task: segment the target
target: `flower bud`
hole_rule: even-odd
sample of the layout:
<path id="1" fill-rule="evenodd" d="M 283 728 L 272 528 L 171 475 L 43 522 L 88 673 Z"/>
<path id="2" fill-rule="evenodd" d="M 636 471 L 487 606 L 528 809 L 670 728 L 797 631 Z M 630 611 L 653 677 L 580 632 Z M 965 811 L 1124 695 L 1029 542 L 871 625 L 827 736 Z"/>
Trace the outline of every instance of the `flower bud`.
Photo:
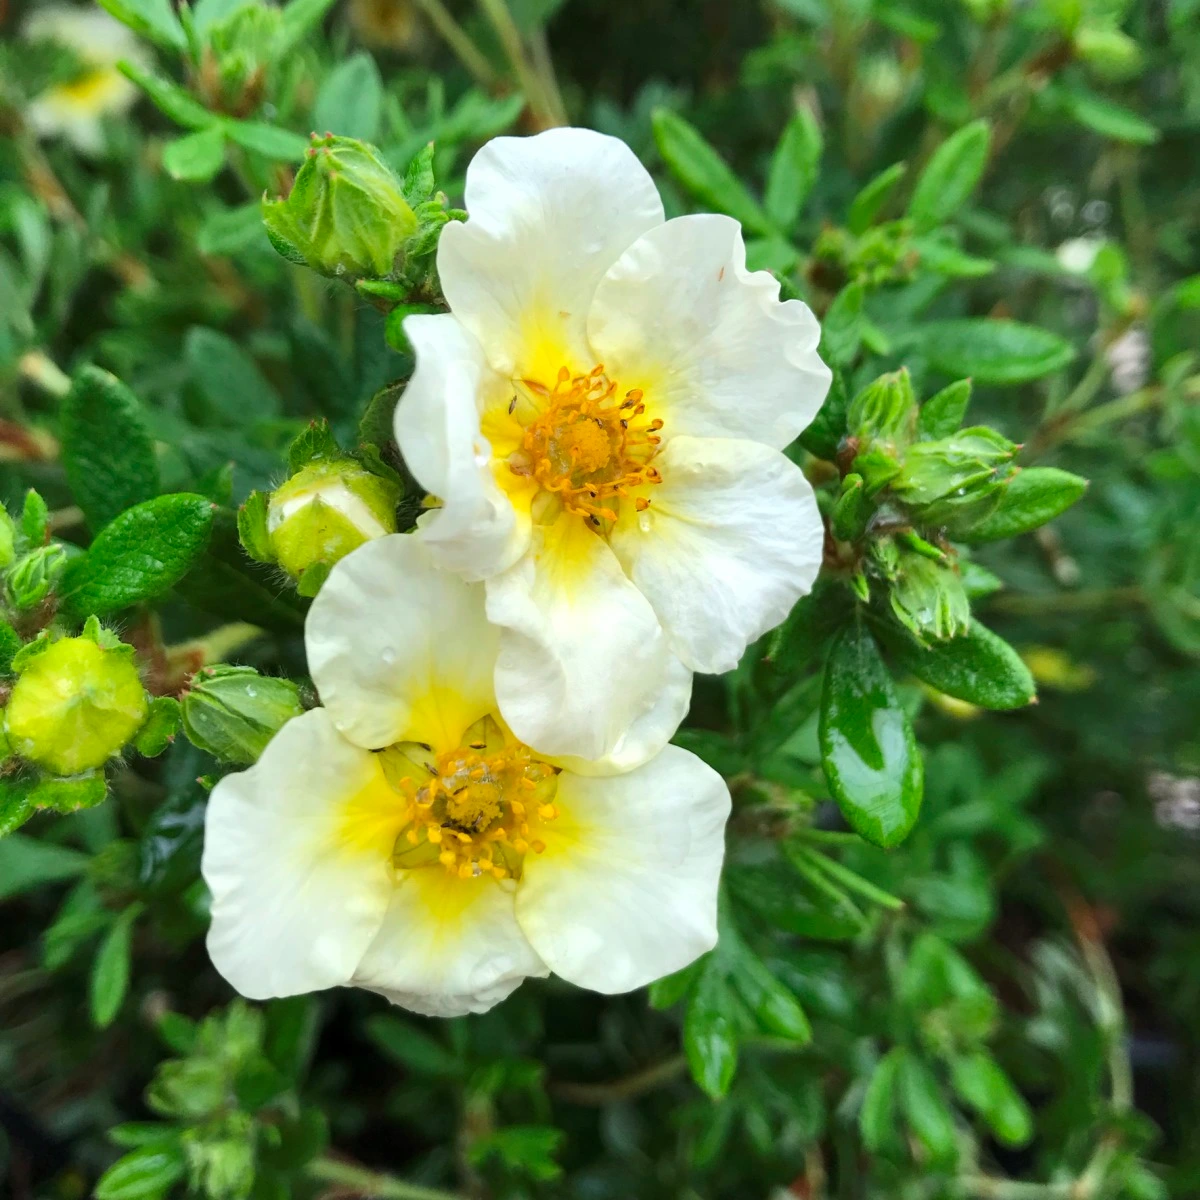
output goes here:
<path id="1" fill-rule="evenodd" d="M 234 1109 L 204 1124 L 185 1130 L 181 1138 L 192 1189 L 213 1200 L 235 1200 L 249 1196 L 255 1183 L 256 1169 L 255 1147 L 256 1141 L 255 1123 L 251 1114 Z"/>
<path id="2" fill-rule="evenodd" d="M 892 492 L 907 504 L 917 508 L 950 496 L 964 496 L 972 490 L 987 486 L 995 480 L 1000 467 L 1012 459 L 1019 447 L 992 429 L 981 426 L 962 430 L 946 438 L 916 444 L 908 450 L 902 468 L 891 484 Z"/>
<path id="3" fill-rule="evenodd" d="M 890 596 L 892 610 L 897 619 L 916 636 L 923 640 L 930 637 L 940 640 L 956 636 L 966 631 L 970 622 L 970 606 L 961 579 L 954 570 L 923 555 L 901 548 L 898 575 L 892 582 Z"/>
<path id="4" fill-rule="evenodd" d="M 6 733 L 13 752 L 57 775 L 73 775 L 102 766 L 107 760 L 120 753 L 146 719 L 150 705 L 132 659 L 131 647 L 104 645 L 86 636 L 32 644 L 13 662 L 19 676 L 13 688 L 5 714 Z"/>
<path id="5" fill-rule="evenodd" d="M 304 588 L 303 577 L 317 568 L 313 581 L 317 586 L 337 561 L 369 540 L 396 531 L 395 511 L 400 495 L 399 485 L 370 472 L 352 459 L 317 460 L 300 470 L 270 496 L 266 513 L 266 533 L 271 556 L 290 576 L 301 582 L 304 594 L 315 594 L 316 587 Z"/>
<path id="6" fill-rule="evenodd" d="M 14 522 L 4 507 L 0 504 L 0 569 L 8 566 L 13 562 L 15 555 L 16 530 Z"/>
<path id="7" fill-rule="evenodd" d="M 865 443 L 875 441 L 905 444 L 911 437 L 917 413 L 916 402 L 907 368 L 881 376 L 856 395 L 850 404 L 847 415 L 847 430 Z"/>
<path id="8" fill-rule="evenodd" d="M 1135 40 L 1116 28 L 1083 25 L 1076 30 L 1072 39 L 1074 51 L 1079 58 L 1103 78 L 1113 80 L 1126 78 L 1138 72 L 1142 64 L 1142 55 L 1139 45 Z"/>
<path id="9" fill-rule="evenodd" d="M 182 699 L 183 728 L 191 742 L 223 762 L 246 764 L 255 762 L 270 740 L 286 722 L 304 711 L 297 686 L 288 680 L 262 676 L 252 668 L 244 666 L 218 665 L 204 668 L 194 676 L 191 688 Z"/>
<path id="10" fill-rule="evenodd" d="M 66 555 L 62 546 L 56 542 L 30 551 L 15 562 L 8 574 L 7 583 L 14 605 L 20 610 L 27 610 L 35 607 L 47 597 L 66 562 Z"/>
<path id="11" fill-rule="evenodd" d="M 303 262 L 323 274 L 352 277 L 384 277 L 392 274 L 404 242 L 417 230 L 418 221 L 404 196 L 400 180 L 383 162 L 374 148 L 355 139 L 331 135 L 315 137 L 287 198 L 263 202 L 263 214 L 269 238 L 284 257 Z"/>

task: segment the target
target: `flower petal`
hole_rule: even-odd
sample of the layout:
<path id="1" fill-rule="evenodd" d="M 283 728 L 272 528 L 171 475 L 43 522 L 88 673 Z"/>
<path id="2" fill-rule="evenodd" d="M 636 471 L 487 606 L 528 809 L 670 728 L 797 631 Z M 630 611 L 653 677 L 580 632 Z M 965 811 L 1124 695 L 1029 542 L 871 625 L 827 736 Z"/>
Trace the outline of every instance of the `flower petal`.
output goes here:
<path id="1" fill-rule="evenodd" d="M 438 249 L 438 271 L 450 308 L 481 343 L 492 366 L 507 377 L 539 374 L 550 378 L 564 364 L 587 371 L 593 365 L 585 334 L 586 315 L 597 283 L 605 272 L 640 234 L 664 221 L 662 205 L 652 178 L 622 141 L 585 129 L 561 128 L 526 138 L 501 137 L 488 142 L 468 165 L 465 194 L 470 221 L 445 225 Z"/>
<path id="2" fill-rule="evenodd" d="M 397 533 L 367 543 L 337 563 L 313 603 L 306 620 L 306 644 L 310 674 L 337 729 L 356 744 L 373 750 L 401 741 L 423 742 L 439 752 L 457 747 L 467 726 L 496 708 L 493 680 L 498 634 L 485 618 L 483 588 L 436 569 L 419 537 Z"/>
<path id="3" fill-rule="evenodd" d="M 359 797 L 382 794 L 387 788 L 377 757 L 341 738 L 324 710 L 316 710 L 291 720 L 280 730 L 253 768 L 224 777 L 209 798 L 201 870 L 212 894 L 212 921 L 206 944 L 216 969 L 241 993 L 255 1000 L 297 994 L 347 983 L 381 925 L 392 889 L 388 832 L 376 829 L 379 836 L 347 837 L 346 814 Z"/>
<path id="4" fill-rule="evenodd" d="M 441 500 L 443 505 L 421 518 L 421 533 L 439 565 L 475 580 L 509 567 L 525 550 L 529 537 L 527 514 L 520 519 L 496 482 L 491 464 L 492 448 L 479 429 L 482 409 L 512 389 L 486 365 L 480 345 L 451 314 L 409 316 L 403 326 L 416 354 L 416 369 L 395 411 L 395 434 L 404 459 L 422 486 Z"/>
<path id="5" fill-rule="evenodd" d="M 664 481 L 650 492 L 651 506 L 644 514 L 623 514 L 612 534 L 612 547 L 633 581 L 648 599 L 664 627 L 672 650 L 693 670 L 717 674 L 734 668 L 748 643 L 783 621 L 797 600 L 811 589 L 822 561 L 824 528 L 811 487 L 800 469 L 783 454 L 760 443 L 738 439 L 676 437 L 655 461 Z"/>
<path id="6" fill-rule="evenodd" d="M 353 982 L 383 994 L 394 1003 L 425 1015 L 450 1016 L 486 1011 L 512 992 L 526 976 L 544 976 L 549 972 L 528 943 L 515 918 L 512 886 L 486 877 L 462 880 L 436 866 L 401 873 L 383 924 L 363 958 Z"/>
<path id="7" fill-rule="evenodd" d="M 594 760 L 614 752 L 638 721 L 655 707 L 665 682 L 669 660 L 664 637 L 650 605 L 626 577 L 606 542 L 574 515 L 562 514 L 553 526 L 535 528 L 530 553 L 508 571 L 487 581 L 487 616 L 502 629 L 494 682 L 500 712 L 518 738 L 543 755 L 571 755 Z"/>
<path id="8" fill-rule="evenodd" d="M 729 217 L 711 214 L 678 217 L 646 233 L 625 251 L 597 287 L 588 320 L 589 339 L 610 378 L 619 379 L 622 388 L 641 387 L 651 416 L 664 419 L 663 438 L 685 435 L 749 438 L 780 449 L 792 441 L 812 420 L 828 392 L 832 373 L 818 356 L 819 326 L 809 307 L 797 300 L 779 301 L 779 284 L 767 271 L 747 272 L 740 225 Z"/>
<path id="9" fill-rule="evenodd" d="M 724 850 L 724 827 L 731 807 L 728 789 L 719 775 L 690 752 L 668 745 L 661 754 L 635 771 L 609 778 L 586 778 L 565 772 L 559 776 L 558 817 L 540 827 L 546 851 L 527 856 L 516 902 L 517 919 L 532 945 L 551 970 L 574 984 L 608 994 L 629 991 L 682 968 L 716 944 L 717 892 Z"/>

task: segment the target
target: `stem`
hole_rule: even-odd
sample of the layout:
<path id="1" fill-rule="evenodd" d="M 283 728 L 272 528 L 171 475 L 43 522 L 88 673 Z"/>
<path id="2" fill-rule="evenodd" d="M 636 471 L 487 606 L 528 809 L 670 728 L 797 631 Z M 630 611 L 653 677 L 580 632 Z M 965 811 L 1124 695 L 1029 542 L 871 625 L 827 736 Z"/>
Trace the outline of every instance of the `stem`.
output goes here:
<path id="1" fill-rule="evenodd" d="M 533 64 L 541 81 L 556 124 L 565 126 L 569 123 L 565 106 L 557 78 L 544 29 L 537 29 L 530 39 L 531 55 Z"/>
<path id="2" fill-rule="evenodd" d="M 322 1157 L 309 1163 L 305 1169 L 309 1176 L 319 1181 L 336 1185 L 356 1195 L 381 1200 L 462 1200 L 458 1194 L 411 1184 L 386 1174 L 328 1157 Z"/>
<path id="3" fill-rule="evenodd" d="M 1145 598 L 1141 588 L 1133 585 L 1124 587 L 1043 594 L 1000 596 L 991 600 L 990 604 L 1000 611 L 1023 615 L 1037 615 L 1045 613 L 1090 611 L 1110 607 L 1136 606 L 1144 602 Z"/>
<path id="4" fill-rule="evenodd" d="M 416 0 L 418 5 L 450 48 L 474 79 L 486 89 L 492 90 L 499 80 L 491 65 L 462 27 L 440 0 Z"/>
<path id="5" fill-rule="evenodd" d="M 551 1093 L 562 1100 L 579 1105 L 600 1106 L 623 1100 L 631 1099 L 672 1081 L 686 1073 L 688 1063 L 684 1055 L 680 1054 L 614 1081 L 605 1083 L 557 1082 L 550 1085 Z"/>
<path id="6" fill-rule="evenodd" d="M 536 120 L 541 128 L 549 128 L 559 125 L 541 82 L 531 66 L 518 28 L 504 0 L 479 0 L 480 7 L 492 25 L 502 45 Z"/>
<path id="7" fill-rule="evenodd" d="M 982 1176 L 961 1178 L 958 1183 L 964 1194 L 980 1200 L 1084 1200 L 1084 1194 L 1079 1191 L 1077 1180 L 1063 1183 L 1043 1183 L 1014 1181 Z"/>

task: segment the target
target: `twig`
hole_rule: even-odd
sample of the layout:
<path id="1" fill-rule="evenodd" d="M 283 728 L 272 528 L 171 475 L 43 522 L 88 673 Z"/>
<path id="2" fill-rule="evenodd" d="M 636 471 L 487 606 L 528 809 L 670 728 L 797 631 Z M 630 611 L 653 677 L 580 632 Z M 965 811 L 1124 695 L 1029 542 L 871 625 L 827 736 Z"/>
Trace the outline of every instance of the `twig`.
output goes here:
<path id="1" fill-rule="evenodd" d="M 479 5 L 493 27 L 525 95 L 532 113 L 539 126 L 544 129 L 561 124 L 556 116 L 553 104 L 548 97 L 544 85 L 531 64 L 519 30 L 504 0 L 479 0 Z"/>
<path id="2" fill-rule="evenodd" d="M 335 1185 L 347 1194 L 378 1200 L 463 1200 L 458 1194 L 408 1183 L 393 1176 L 329 1157 L 323 1157 L 310 1162 L 304 1170 L 313 1179 Z"/>

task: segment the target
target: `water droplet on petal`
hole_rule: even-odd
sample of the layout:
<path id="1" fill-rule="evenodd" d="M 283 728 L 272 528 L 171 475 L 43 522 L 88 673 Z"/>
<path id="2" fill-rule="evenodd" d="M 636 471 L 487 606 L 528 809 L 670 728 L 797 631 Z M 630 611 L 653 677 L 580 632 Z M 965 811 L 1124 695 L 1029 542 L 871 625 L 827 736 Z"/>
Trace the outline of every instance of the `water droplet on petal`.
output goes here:
<path id="1" fill-rule="evenodd" d="M 388 666 L 394 665 L 397 660 L 397 653 L 395 649 L 391 647 L 385 647 L 381 652 L 380 657 L 384 664 Z"/>

